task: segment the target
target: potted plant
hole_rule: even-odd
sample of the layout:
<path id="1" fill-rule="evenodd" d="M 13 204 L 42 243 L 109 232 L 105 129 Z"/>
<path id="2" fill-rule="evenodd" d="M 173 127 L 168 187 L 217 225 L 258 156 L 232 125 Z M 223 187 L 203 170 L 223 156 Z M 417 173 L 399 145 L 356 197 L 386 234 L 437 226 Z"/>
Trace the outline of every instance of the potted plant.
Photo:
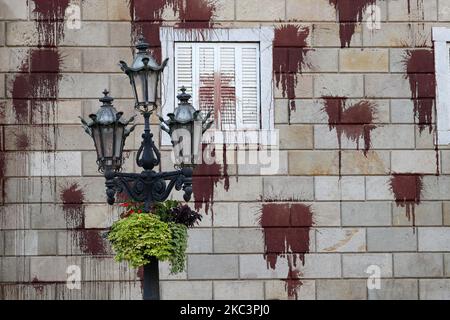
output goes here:
<path id="1" fill-rule="evenodd" d="M 115 261 L 127 261 L 132 267 L 137 268 L 145 265 L 149 263 L 151 257 L 155 257 L 160 261 L 170 261 L 171 273 L 180 273 L 185 269 L 185 265 L 188 234 L 187 229 L 191 228 L 201 220 L 202 216 L 196 212 L 190 209 L 188 205 L 183 205 L 177 201 L 169 200 L 161 203 L 156 203 L 153 207 L 152 212 L 144 212 L 144 207 L 142 203 L 126 202 L 120 205 L 126 209 L 121 215 L 121 219 L 115 222 L 108 233 L 108 237 L 116 254 Z"/>

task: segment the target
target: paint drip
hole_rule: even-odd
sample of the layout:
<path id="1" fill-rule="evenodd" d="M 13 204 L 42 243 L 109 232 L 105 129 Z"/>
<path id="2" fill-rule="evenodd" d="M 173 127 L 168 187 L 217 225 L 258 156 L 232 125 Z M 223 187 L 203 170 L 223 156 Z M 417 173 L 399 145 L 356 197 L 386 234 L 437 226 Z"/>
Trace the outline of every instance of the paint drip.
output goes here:
<path id="1" fill-rule="evenodd" d="M 263 229 L 264 237 L 265 252 L 264 257 L 267 263 L 267 268 L 275 270 L 279 258 L 286 258 L 289 266 L 289 271 L 285 282 L 289 298 L 298 298 L 298 291 L 302 284 L 300 277 L 300 273 L 297 269 L 297 260 L 301 260 L 303 266 L 305 262 L 305 254 L 309 253 L 310 243 L 310 231 L 313 224 L 313 213 L 310 206 L 304 204 L 298 203 L 291 204 L 287 203 L 264 203 L 262 207 L 262 213 L 260 219 L 260 224 Z"/>
<path id="2" fill-rule="evenodd" d="M 194 170 L 193 177 L 193 194 L 195 202 L 195 209 L 199 210 L 203 208 L 207 214 L 211 208 L 211 213 L 213 213 L 213 209 L 215 188 L 218 186 L 219 182 L 223 182 L 225 192 L 228 192 L 230 186 L 227 161 L 226 160 L 226 144 L 223 145 L 223 158 L 224 162 L 223 166 L 216 161 L 216 148 L 214 145 L 202 144 L 202 154 L 203 156 L 202 163 L 197 165 Z"/>
<path id="3" fill-rule="evenodd" d="M 417 10 L 418 10 L 422 20 L 425 20 L 425 13 L 423 0 L 416 0 L 416 4 Z M 407 4 L 408 14 L 411 15 L 412 11 L 412 0 L 407 0 Z"/>
<path id="4" fill-rule="evenodd" d="M 430 133 L 433 131 L 433 116 L 435 92 L 436 84 L 434 72 L 434 54 L 432 50 L 422 49 L 418 50 L 407 50 L 403 60 L 407 72 L 406 76 L 409 81 L 412 96 L 411 98 L 414 104 L 414 115 L 418 122 L 420 132 L 423 132 L 427 127 Z"/>
<path id="5" fill-rule="evenodd" d="M 60 41 L 64 38 L 64 34 L 65 12 L 70 3 L 70 0 L 32 0 L 35 6 L 33 10 L 35 17 L 37 26 L 39 46 L 58 46 Z"/>
<path id="6" fill-rule="evenodd" d="M 434 131 L 435 139 L 436 165 L 436 175 L 440 175 L 440 165 L 439 154 L 438 135 L 436 126 L 433 131 L 433 113 L 436 113 L 435 93 L 436 87 L 434 56 L 434 50 L 424 49 L 418 49 L 416 50 L 407 50 L 404 57 L 403 61 L 406 71 L 406 77 L 409 82 L 411 93 L 411 100 L 413 101 L 414 109 L 414 120 L 418 126 L 420 135 L 427 129 L 430 134 Z"/>
<path id="7" fill-rule="evenodd" d="M 83 205 L 85 197 L 84 192 L 77 183 L 73 183 L 73 184 L 61 191 L 60 198 L 63 203 L 63 210 L 65 215 L 65 219 L 67 224 L 67 228 L 73 229 L 77 229 L 84 228 L 84 221 L 85 217 L 84 214 Z"/>
<path id="8" fill-rule="evenodd" d="M 406 215 L 409 221 L 412 221 L 412 225 L 415 226 L 416 222 L 415 209 L 416 206 L 421 204 L 421 197 L 423 189 L 423 174 L 393 174 L 390 181 L 390 188 L 394 195 L 397 207 L 402 207 L 406 209 Z"/>
<path id="9" fill-rule="evenodd" d="M 76 239 L 82 252 L 89 255 L 107 255 L 108 253 L 105 242 L 102 235 L 103 231 L 94 229 L 84 229 L 76 231 Z"/>
<path id="10" fill-rule="evenodd" d="M 289 111 L 296 111 L 296 89 L 298 82 L 298 75 L 302 73 L 303 68 L 310 65 L 306 62 L 306 54 L 313 49 L 307 48 L 307 40 L 310 33 L 309 28 L 296 25 L 284 25 L 279 27 L 275 30 L 275 34 L 273 54 L 273 63 L 277 89 L 281 89 L 283 97 L 287 97 L 289 100 Z"/>
<path id="11" fill-rule="evenodd" d="M 36 292 L 38 294 L 42 295 L 44 290 L 44 285 L 41 283 L 37 277 L 34 277 L 31 283 L 32 283 L 33 288 Z"/>
<path id="12" fill-rule="evenodd" d="M 351 41 L 356 29 L 357 24 L 363 21 L 365 12 L 368 7 L 372 5 L 375 5 L 377 0 L 328 0 L 330 4 L 335 8 L 339 23 L 341 48 L 350 47 Z"/>
<path id="13" fill-rule="evenodd" d="M 161 42 L 159 32 L 164 21 L 163 14 L 166 9 L 172 9 L 174 15 L 178 15 L 178 21 L 175 26 L 180 28 L 193 29 L 212 28 L 213 24 L 212 20 L 215 14 L 216 8 L 213 0 L 191 0 L 187 1 L 181 0 L 154 0 L 150 1 L 144 0 L 128 0 L 128 4 L 132 23 L 132 37 L 135 41 L 138 35 L 142 33 L 150 44 L 154 55 L 157 61 L 161 61 Z"/>
<path id="14" fill-rule="evenodd" d="M 331 132 L 335 128 L 337 137 L 339 149 L 339 174 L 341 177 L 342 159 L 342 137 L 344 136 L 357 144 L 357 150 L 360 150 L 360 140 L 364 140 L 364 147 L 361 149 L 366 157 L 371 147 L 371 132 L 377 128 L 373 123 L 376 117 L 376 105 L 369 101 L 363 100 L 355 104 L 346 107 L 347 101 L 347 97 L 323 97 L 324 103 L 323 111 L 327 114 L 329 129 Z"/>
<path id="15" fill-rule="evenodd" d="M 199 103 L 200 109 L 205 113 L 211 111 L 212 115 L 211 119 L 214 120 L 214 128 L 221 129 L 223 125 L 234 125 L 236 122 L 236 94 L 235 79 L 234 75 L 229 75 L 217 72 L 212 74 L 208 73 L 202 74 L 200 75 L 199 98 Z"/>

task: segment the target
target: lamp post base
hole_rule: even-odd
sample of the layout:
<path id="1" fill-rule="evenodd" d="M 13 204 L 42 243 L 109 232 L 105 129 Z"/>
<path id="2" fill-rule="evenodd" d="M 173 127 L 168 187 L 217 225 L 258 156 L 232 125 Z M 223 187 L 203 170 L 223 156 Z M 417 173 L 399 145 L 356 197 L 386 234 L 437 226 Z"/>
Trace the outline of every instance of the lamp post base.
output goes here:
<path id="1" fill-rule="evenodd" d="M 144 283 L 143 296 L 143 300 L 160 300 L 159 277 L 159 264 L 157 258 L 151 256 L 150 263 L 144 266 Z"/>

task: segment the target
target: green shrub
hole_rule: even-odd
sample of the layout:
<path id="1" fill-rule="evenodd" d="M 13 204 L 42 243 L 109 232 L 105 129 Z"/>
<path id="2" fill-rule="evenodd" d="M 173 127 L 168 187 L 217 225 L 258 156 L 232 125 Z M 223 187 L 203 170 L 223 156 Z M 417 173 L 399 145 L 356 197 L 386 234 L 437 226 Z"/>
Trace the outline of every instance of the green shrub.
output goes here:
<path id="1" fill-rule="evenodd" d="M 174 252 L 173 248 L 172 233 L 169 225 L 160 220 L 158 216 L 151 214 L 134 214 L 126 218 L 116 221 L 111 228 L 108 237 L 112 244 L 112 246 L 116 253 L 115 261 L 128 261 L 132 267 L 136 268 L 149 263 L 151 255 L 162 261 L 166 261 L 170 259 Z"/>
<path id="2" fill-rule="evenodd" d="M 125 202 L 119 206 L 126 208 L 120 220 L 114 223 L 109 232 L 108 237 L 116 254 L 115 261 L 128 261 L 132 267 L 136 268 L 148 264 L 151 256 L 155 257 L 160 261 L 169 261 L 171 266 L 171 273 L 181 273 L 185 268 L 186 254 L 188 234 L 188 227 L 192 227 L 202 219 L 201 215 L 191 209 L 186 205 L 181 205 L 178 201 L 169 200 L 159 203 L 155 203 L 153 208 L 152 213 L 143 213 L 145 204 L 131 201 Z"/>

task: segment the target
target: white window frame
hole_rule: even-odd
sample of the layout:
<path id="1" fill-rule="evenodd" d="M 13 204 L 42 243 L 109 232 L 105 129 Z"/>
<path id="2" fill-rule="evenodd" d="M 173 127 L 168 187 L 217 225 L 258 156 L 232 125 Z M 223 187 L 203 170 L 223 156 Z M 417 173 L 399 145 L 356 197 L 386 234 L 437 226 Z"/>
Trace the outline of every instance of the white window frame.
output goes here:
<path id="1" fill-rule="evenodd" d="M 436 90 L 436 107 L 437 115 L 436 113 L 437 131 L 437 141 L 434 143 L 441 145 L 446 145 L 450 144 L 450 28 L 440 27 L 432 27 L 432 36 L 434 44 L 435 62 Z"/>
<path id="2" fill-rule="evenodd" d="M 261 127 L 257 130 L 231 131 L 218 132 L 221 134 L 214 134 L 213 143 L 274 145 L 278 142 L 271 137 L 275 136 L 274 122 L 274 97 L 273 74 L 273 53 L 274 27 L 242 28 L 225 28 L 203 29 L 198 30 L 169 27 L 160 27 L 160 35 L 163 58 L 169 58 L 169 61 L 163 73 L 161 84 L 161 114 L 165 116 L 168 113 L 173 112 L 176 103 L 175 72 L 175 43 L 180 42 L 201 42 L 244 43 L 255 42 L 259 43 L 260 71 L 260 123 Z M 170 138 L 165 133 L 161 138 L 161 142 L 163 146 L 167 146 L 171 145 Z M 206 135 L 205 140 L 212 143 L 211 136 Z"/>

